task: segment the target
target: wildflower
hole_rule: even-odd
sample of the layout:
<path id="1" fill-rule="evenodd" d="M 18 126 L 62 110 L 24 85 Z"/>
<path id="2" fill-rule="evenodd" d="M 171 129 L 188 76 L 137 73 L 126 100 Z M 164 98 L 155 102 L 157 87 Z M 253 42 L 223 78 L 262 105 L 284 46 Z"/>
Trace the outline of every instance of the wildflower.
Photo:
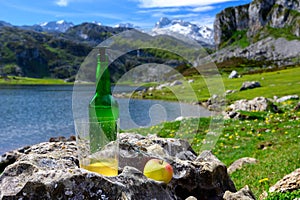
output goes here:
<path id="1" fill-rule="evenodd" d="M 267 178 L 262 178 L 264 179 L 260 179 L 259 182 L 260 183 L 266 182 L 270 180 Z"/>
<path id="2" fill-rule="evenodd" d="M 237 149 L 241 147 L 239 146 L 233 146 L 233 149 Z"/>
<path id="3" fill-rule="evenodd" d="M 263 134 L 258 133 L 260 134 L 257 134 L 257 137 L 259 137 Z"/>
<path id="4" fill-rule="evenodd" d="M 268 117 L 272 118 L 274 116 L 272 114 Z"/>

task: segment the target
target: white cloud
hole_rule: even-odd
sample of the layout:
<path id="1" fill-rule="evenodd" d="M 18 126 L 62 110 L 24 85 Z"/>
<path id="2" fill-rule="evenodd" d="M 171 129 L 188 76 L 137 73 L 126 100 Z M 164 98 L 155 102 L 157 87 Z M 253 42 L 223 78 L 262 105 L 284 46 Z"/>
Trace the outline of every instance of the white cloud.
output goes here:
<path id="1" fill-rule="evenodd" d="M 201 7 L 197 7 L 190 10 L 190 11 L 195 12 L 202 12 L 209 11 L 215 9 L 215 7 L 211 6 L 199 6 Z"/>
<path id="2" fill-rule="evenodd" d="M 55 4 L 59 6 L 64 7 L 68 6 L 71 2 L 74 3 L 91 3 L 96 1 L 98 0 L 56 0 L 55 3 Z"/>
<path id="3" fill-rule="evenodd" d="M 69 0 L 57 0 L 56 3 L 58 6 L 64 7 L 68 6 L 69 2 Z"/>
<path id="4" fill-rule="evenodd" d="M 197 18 L 202 20 L 190 19 L 189 21 L 196 24 L 204 26 L 208 26 L 208 27 L 213 29 L 213 26 L 215 18 L 214 16 L 210 16 L 206 15 L 207 16 L 203 15 L 205 16 L 199 16 L 199 18 Z"/>
<path id="5" fill-rule="evenodd" d="M 200 17 L 198 16 L 200 15 L 191 13 L 189 14 L 185 14 L 171 15 L 172 18 L 176 19 L 180 19 L 193 18 Z"/>
<path id="6" fill-rule="evenodd" d="M 143 8 L 150 8 L 161 7 L 159 8 L 166 7 L 174 7 L 191 6 L 195 7 L 202 6 L 206 6 L 218 3 L 221 3 L 233 1 L 238 1 L 236 0 L 196 0 L 176 0 L 178 1 L 172 0 L 137 0 L 141 3 L 140 4 L 139 6 Z"/>
<path id="7" fill-rule="evenodd" d="M 157 12 L 166 13 L 177 12 L 181 10 L 178 8 L 167 8 L 163 9 L 163 8 L 161 9 L 153 9 L 141 10 L 137 12 L 140 13 L 153 13 Z"/>

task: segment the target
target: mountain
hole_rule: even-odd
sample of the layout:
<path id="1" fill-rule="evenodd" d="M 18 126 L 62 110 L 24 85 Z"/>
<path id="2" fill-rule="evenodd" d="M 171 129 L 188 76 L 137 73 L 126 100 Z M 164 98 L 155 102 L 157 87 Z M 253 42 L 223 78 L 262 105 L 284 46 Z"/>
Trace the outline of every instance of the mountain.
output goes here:
<path id="1" fill-rule="evenodd" d="M 0 74 L 3 74 L 32 77 L 45 77 L 62 78 L 62 79 L 75 76 L 79 68 L 81 63 L 85 57 L 92 49 L 92 47 L 86 44 L 77 42 L 63 37 L 59 37 L 53 34 L 47 33 L 42 33 L 35 31 L 27 30 L 17 27 L 0 27 L 0 69 Z"/>
<path id="2" fill-rule="evenodd" d="M 5 26 L 11 27 L 12 25 L 11 24 L 4 21 L 0 21 L 0 27 Z"/>
<path id="3" fill-rule="evenodd" d="M 205 26 L 201 26 L 193 23 L 181 20 L 171 20 L 165 17 L 162 17 L 155 25 L 150 34 L 153 35 L 167 35 L 174 36 L 178 35 L 186 37 L 193 39 L 206 46 L 214 46 L 213 30 Z"/>
<path id="4" fill-rule="evenodd" d="M 103 24 L 100 22 L 96 21 L 92 21 L 91 23 L 101 26 Z"/>
<path id="5" fill-rule="evenodd" d="M 251 61 L 255 61 L 260 65 L 264 65 L 273 67 L 278 66 L 299 64 L 300 40 L 300 4 L 299 0 L 253 0 L 251 3 L 235 7 L 229 7 L 217 14 L 214 24 L 214 37 L 216 46 L 219 50 L 213 56 L 216 62 L 225 62 L 231 59 L 235 59 Z"/>
<path id="6" fill-rule="evenodd" d="M 2 74 L 32 77 L 49 77 L 65 79 L 66 78 L 74 77 L 84 59 L 95 46 L 109 37 L 120 32 L 126 30 L 121 28 L 104 27 L 93 23 L 85 23 L 80 25 L 70 27 L 65 33 L 58 32 L 56 31 L 44 32 L 33 30 L 28 27 L 8 26 L 0 26 L 0 75 Z M 54 23 L 50 23 L 43 25 L 55 28 Z M 58 23 L 58 25 L 62 25 L 65 23 Z M 86 35 L 86 37 L 82 37 L 82 35 Z"/>
<path id="7" fill-rule="evenodd" d="M 71 22 L 67 22 L 63 20 L 59 20 L 61 21 L 56 21 L 46 22 L 38 24 L 33 25 L 29 25 L 17 26 L 20 28 L 26 30 L 30 30 L 40 32 L 56 32 L 61 33 L 65 32 L 70 28 L 74 26 L 75 25 Z"/>
<path id="8" fill-rule="evenodd" d="M 129 30 L 129 28 L 120 27 L 114 28 L 115 27 L 104 26 L 93 23 L 81 23 L 83 24 L 76 25 L 70 28 L 64 33 L 64 37 L 68 38 L 73 41 L 82 42 L 86 43 L 91 46 L 95 46 L 102 42 L 103 41 L 114 35 L 124 31 Z"/>
<path id="9" fill-rule="evenodd" d="M 124 31 L 132 29 L 120 27 L 116 28 L 105 26 L 100 26 L 94 23 L 82 23 L 82 24 L 70 27 L 66 32 L 43 32 L 27 29 L 23 27 L 13 26 L 0 26 L 0 77 L 3 75 L 8 75 L 32 77 L 48 77 L 73 80 L 86 57 L 91 53 L 92 49 L 105 40 Z M 153 49 L 134 51 L 119 57 L 110 67 L 112 80 L 117 80 L 123 74 L 129 71 L 134 67 L 146 63 L 159 63 L 161 64 L 168 63 L 174 67 L 185 64 L 182 60 L 178 59 L 178 55 L 168 53 Z M 141 39 L 151 37 L 145 33 L 137 31 L 131 32 L 134 36 L 119 41 L 114 45 L 119 45 L 120 49 L 125 46 L 133 49 L 140 44 L 135 42 L 137 38 Z M 91 77 L 84 77 L 91 81 L 95 79 L 94 73 L 95 68 L 89 67 Z M 169 38 L 158 37 L 152 42 L 161 43 Z M 90 66 L 96 66 L 96 60 L 90 59 Z M 97 52 L 93 51 L 94 55 L 91 57 L 95 58 Z M 171 40 L 167 44 L 174 44 Z M 181 66 L 183 69 L 185 66 Z"/>
<path id="10" fill-rule="evenodd" d="M 57 21 L 45 22 L 38 25 L 41 26 L 43 30 L 44 31 L 48 32 L 51 31 L 64 32 L 68 30 L 69 28 L 74 26 L 75 25 L 71 22 L 67 22 L 63 20 L 59 20 L 61 21 Z"/>
<path id="11" fill-rule="evenodd" d="M 129 23 L 121 23 L 116 25 L 113 27 L 118 28 L 134 28 L 139 29 L 140 27 L 133 25 L 135 24 Z"/>

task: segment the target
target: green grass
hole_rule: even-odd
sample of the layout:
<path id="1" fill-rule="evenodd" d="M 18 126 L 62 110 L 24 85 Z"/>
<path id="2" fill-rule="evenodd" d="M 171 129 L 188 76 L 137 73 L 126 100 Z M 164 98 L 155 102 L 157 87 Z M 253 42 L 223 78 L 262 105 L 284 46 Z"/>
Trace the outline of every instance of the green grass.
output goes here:
<path id="1" fill-rule="evenodd" d="M 222 79 L 215 76 L 203 78 L 203 77 L 199 75 L 195 75 L 190 77 L 186 77 L 183 81 L 183 85 L 180 85 L 160 90 L 156 90 L 147 92 L 141 96 L 134 94 L 133 97 L 142 98 L 152 99 L 179 100 L 188 102 L 203 101 L 207 100 L 211 95 L 212 97 L 214 91 L 220 91 L 223 87 L 223 91 L 230 90 L 236 90 L 237 92 L 227 95 L 226 99 L 230 102 L 241 99 L 252 99 L 259 96 L 263 96 L 268 98 L 272 98 L 276 96 L 280 97 L 285 95 L 298 94 L 300 97 L 300 88 L 299 90 L 300 82 L 300 67 L 295 67 L 277 71 L 254 74 L 244 75 L 240 78 L 234 79 L 229 79 L 227 74 L 222 75 Z M 239 91 L 244 81 L 259 81 L 262 87 L 249 90 Z M 188 82 L 189 79 L 193 79 L 195 83 L 189 84 Z M 210 89 L 208 89 L 208 84 Z"/>
<path id="2" fill-rule="evenodd" d="M 232 46 L 237 46 L 243 48 L 245 48 L 249 46 L 250 44 L 249 40 L 248 42 L 247 34 L 247 30 L 238 30 L 240 31 L 235 31 L 231 37 L 230 39 L 229 39 L 221 45 L 221 48 L 229 45 Z"/>
<path id="3" fill-rule="evenodd" d="M 287 26 L 283 28 L 274 28 L 269 26 L 265 28 L 266 31 L 268 36 L 269 35 L 270 35 L 276 38 L 276 39 L 279 38 L 285 38 L 290 41 L 293 40 L 299 40 L 299 37 L 293 34 L 292 33 L 293 26 Z"/>
<path id="4" fill-rule="evenodd" d="M 222 129 L 220 136 L 216 144 L 212 150 L 217 157 L 228 166 L 237 159 L 244 157 L 252 157 L 259 160 L 258 164 L 248 165 L 230 175 L 238 190 L 248 184 L 257 198 L 264 191 L 268 191 L 269 187 L 273 185 L 284 176 L 289 173 L 300 167 L 300 111 L 295 112 L 291 109 L 296 105 L 297 101 L 289 101 L 278 104 L 279 108 L 283 111 L 282 113 L 262 112 L 245 112 L 242 114 L 251 116 L 246 120 L 225 120 Z M 150 134 L 156 134 L 161 137 L 178 138 L 186 139 L 191 143 L 194 150 L 199 153 L 202 146 L 205 141 L 205 137 L 209 130 L 210 118 L 202 118 L 198 119 L 186 119 L 182 121 L 167 122 L 147 128 L 128 130 L 134 132 L 145 135 Z M 269 199 L 278 199 L 276 196 Z M 278 194 L 279 196 L 284 194 Z"/>
<path id="5" fill-rule="evenodd" d="M 59 79 L 43 78 L 41 79 L 35 78 L 21 77 L 9 76 L 6 78 L 0 78 L 0 85 L 59 85 L 74 84 L 72 83 L 67 83 L 63 81 L 65 80 Z"/>
<path id="6" fill-rule="evenodd" d="M 259 163 L 252 165 L 247 165 L 241 170 L 234 172 L 231 176 L 238 190 L 248 184 L 257 198 L 264 191 L 268 191 L 269 187 L 273 185 L 284 176 L 300 167 L 300 111 L 294 112 L 293 108 L 299 101 L 288 101 L 283 103 L 279 103 L 278 106 L 283 112 L 282 113 L 262 112 L 242 112 L 242 116 L 246 116 L 244 120 L 225 120 L 222 129 L 221 134 L 217 142 L 212 151 L 218 158 L 228 166 L 236 160 L 243 157 L 253 157 L 259 160 Z M 237 90 L 237 92 L 227 96 L 228 103 L 241 99 L 252 99 L 256 97 L 261 96 L 272 98 L 276 96 L 280 97 L 286 95 L 296 94 L 300 96 L 300 67 L 291 68 L 270 72 L 244 75 L 240 78 L 236 79 L 229 79 L 227 74 L 222 75 L 222 85 L 220 85 L 220 79 L 214 76 L 204 79 L 199 75 L 184 78 L 182 85 L 172 87 L 161 90 L 156 90 L 143 94 L 143 98 L 175 100 L 180 99 L 189 102 L 207 100 L 211 95 L 207 87 L 208 83 L 215 91 L 223 86 L 225 90 Z M 150 133 L 163 137 L 180 138 L 186 139 L 191 143 L 194 150 L 198 153 L 207 141 L 206 135 L 209 131 L 210 118 L 201 118 L 199 119 L 186 119 L 182 121 L 167 122 L 148 128 L 129 130 L 130 131 L 146 135 Z M 238 91 L 244 81 L 259 81 L 262 87 L 250 90 Z M 269 200 L 278 199 L 289 199 L 294 196 L 299 196 L 299 191 L 283 194 L 273 194 L 269 196 Z M 187 84 L 189 79 L 195 80 L 191 85 L 192 91 L 187 91 L 191 84 Z"/>

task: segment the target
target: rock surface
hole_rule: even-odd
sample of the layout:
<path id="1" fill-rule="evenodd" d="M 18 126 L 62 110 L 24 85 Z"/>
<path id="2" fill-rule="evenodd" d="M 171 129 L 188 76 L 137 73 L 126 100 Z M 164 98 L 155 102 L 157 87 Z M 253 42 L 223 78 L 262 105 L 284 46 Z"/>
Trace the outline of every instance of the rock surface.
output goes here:
<path id="1" fill-rule="evenodd" d="M 203 105 L 203 106 L 207 107 L 208 110 L 213 111 L 218 111 L 218 112 L 222 111 L 225 105 L 226 105 L 226 101 L 224 97 L 222 96 L 217 95 L 212 95 Z"/>
<path id="2" fill-rule="evenodd" d="M 300 189 L 300 168 L 297 169 L 291 173 L 283 177 L 283 179 L 279 180 L 274 186 L 270 187 L 269 192 L 284 192 L 298 190 Z"/>
<path id="3" fill-rule="evenodd" d="M 298 100 L 299 98 L 299 96 L 297 95 L 286 95 L 288 96 L 284 96 L 276 100 L 276 102 L 281 103 L 279 102 L 283 102 L 289 100 Z"/>
<path id="4" fill-rule="evenodd" d="M 225 117 L 228 118 L 240 118 L 244 117 L 237 111 L 250 111 L 248 112 L 255 111 L 270 111 L 277 112 L 278 110 L 277 106 L 273 104 L 273 102 L 268 99 L 264 97 L 257 97 L 251 100 L 244 100 L 246 99 L 236 101 L 228 107 L 224 113 Z"/>
<path id="5" fill-rule="evenodd" d="M 237 170 L 242 169 L 243 166 L 249 164 L 254 164 L 258 162 L 259 161 L 254 158 L 246 157 L 242 158 L 241 158 L 237 160 L 230 165 L 227 170 L 228 173 L 230 174 L 236 171 Z"/>
<path id="6" fill-rule="evenodd" d="M 267 61 L 279 66 L 299 63 L 299 58 L 298 53 L 300 49 L 300 41 L 297 39 L 300 35 L 300 14 L 299 16 L 300 8 L 299 1 L 281 0 L 253 0 L 251 3 L 235 7 L 230 7 L 223 10 L 217 15 L 214 24 L 214 38 L 217 47 L 221 48 L 227 46 L 224 50 L 219 51 L 212 56 L 216 62 L 222 62 L 232 58 L 242 58 L 250 60 L 263 61 Z M 241 38 L 248 41 L 249 45 L 243 48 L 235 46 L 230 49 L 230 45 Z M 289 34 L 280 34 L 280 37 L 276 36 L 279 32 L 287 29 Z M 290 38 L 295 38 L 294 41 Z"/>
<path id="7" fill-rule="evenodd" d="M 198 199 L 222 199 L 226 191 L 236 192 L 234 185 L 228 176 L 226 166 L 208 151 L 204 151 L 198 157 L 186 141 L 174 139 L 164 139 L 151 135 L 146 137 L 136 134 L 120 134 L 120 172 L 118 176 L 114 177 L 106 177 L 78 168 L 79 164 L 76 155 L 76 143 L 73 141 L 64 141 L 41 143 L 27 148 L 22 152 L 16 154 L 16 161 L 6 167 L 0 178 L 0 199 L 108 199 L 177 199 L 185 199 L 192 196 Z M 157 158 L 164 159 L 171 164 L 174 170 L 173 178 L 170 183 L 166 185 L 162 183 L 148 179 L 142 174 L 141 170 L 145 162 L 152 158 Z"/>
<path id="8" fill-rule="evenodd" d="M 283 0 L 255 0 L 248 4 L 235 7 L 230 7 L 225 9 L 218 14 L 217 13 L 216 19 L 214 25 L 214 35 L 215 41 L 218 46 L 229 39 L 237 30 L 243 30 L 247 31 L 248 37 L 253 36 L 259 32 L 263 27 L 267 25 L 273 28 L 282 28 L 288 26 L 294 25 L 294 27 L 291 31 L 295 36 L 299 36 L 299 24 L 296 20 L 300 17 L 292 12 L 300 12 L 300 6 L 299 2 L 295 1 Z"/>
<path id="9" fill-rule="evenodd" d="M 250 81 L 252 82 L 247 81 L 243 83 L 240 89 L 240 91 L 249 89 L 253 89 L 259 87 L 261 87 L 261 84 L 259 82 L 255 81 Z"/>
<path id="10" fill-rule="evenodd" d="M 239 191 L 235 193 L 228 191 L 226 191 L 223 197 L 224 200 L 255 200 L 255 197 L 252 192 L 248 186 L 246 186 L 240 190 Z"/>
<path id="11" fill-rule="evenodd" d="M 233 70 L 228 77 L 228 78 L 233 79 L 234 78 L 238 78 L 239 76 L 238 72 L 234 70 Z"/>

